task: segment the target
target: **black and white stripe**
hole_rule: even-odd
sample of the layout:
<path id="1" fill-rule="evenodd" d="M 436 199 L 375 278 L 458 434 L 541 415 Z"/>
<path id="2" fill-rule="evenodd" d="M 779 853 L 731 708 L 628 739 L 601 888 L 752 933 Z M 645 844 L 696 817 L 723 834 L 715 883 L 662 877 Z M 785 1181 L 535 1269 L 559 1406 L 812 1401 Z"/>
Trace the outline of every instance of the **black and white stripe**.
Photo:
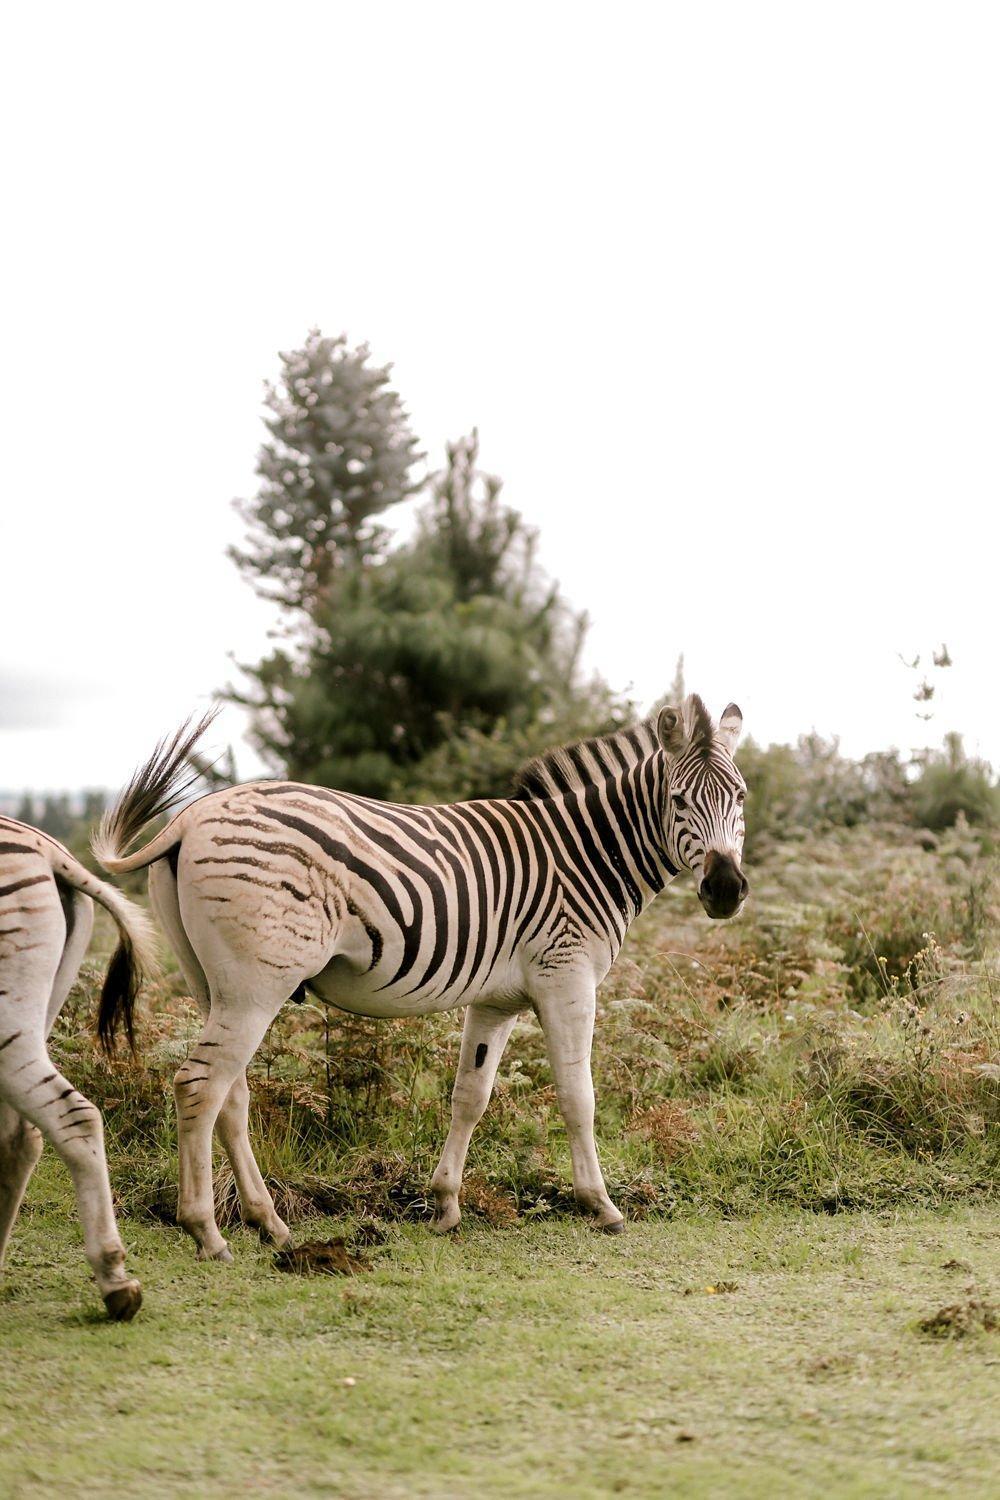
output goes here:
<path id="1" fill-rule="evenodd" d="M 68 1081 L 50 1059 L 46 1040 L 79 970 L 92 931 L 94 899 L 108 909 L 119 928 L 119 948 L 107 972 L 102 1005 L 121 1014 L 130 1032 L 132 1006 L 140 978 L 155 967 L 152 932 L 144 915 L 111 886 L 89 873 L 62 845 L 41 831 L 0 815 L 0 1263 L 44 1135 L 67 1165 L 74 1179 L 87 1256 L 111 1317 L 131 1319 L 142 1301 L 139 1283 L 126 1274 L 122 1244 L 117 1232 L 104 1153 L 102 1120 L 98 1109 Z"/>
<path id="2" fill-rule="evenodd" d="M 683 866 L 693 871 L 709 915 L 730 915 L 742 903 L 742 780 L 731 758 L 741 716 L 731 704 L 716 729 L 699 698 L 611 735 L 550 752 L 522 769 L 511 797 L 433 807 L 401 806 L 292 782 L 256 782 L 212 794 L 186 808 L 144 848 L 129 857 L 122 853 L 146 820 L 166 806 L 201 726 L 160 747 L 103 825 L 94 852 L 113 873 L 153 864 L 150 896 L 210 1020 L 194 1061 L 177 1083 L 182 1125 L 220 1107 L 222 1082 L 238 1077 L 276 1009 L 305 985 L 342 1009 L 375 1016 L 404 1016 L 464 1006 L 512 1010 L 531 1003 L 541 1016 L 551 1003 L 592 1005 L 594 987 L 609 969 L 634 918 Z M 206 1206 L 204 1139 L 191 1154 L 189 1226 L 205 1252 L 220 1255 L 225 1248 Z M 246 1195 L 260 1210 L 261 1192 L 247 1180 Z M 580 1174 L 594 1178 L 583 1144 Z M 596 1202 L 601 1196 L 591 1180 L 587 1193 Z M 579 1053 L 575 1035 L 565 1045 Z"/>

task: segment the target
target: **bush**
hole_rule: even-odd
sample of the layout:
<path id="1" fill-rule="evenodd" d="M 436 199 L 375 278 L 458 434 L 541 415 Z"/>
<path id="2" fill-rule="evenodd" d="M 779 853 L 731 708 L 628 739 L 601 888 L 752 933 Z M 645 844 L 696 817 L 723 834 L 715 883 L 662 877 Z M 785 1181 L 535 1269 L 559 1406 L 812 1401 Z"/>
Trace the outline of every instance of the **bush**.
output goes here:
<path id="1" fill-rule="evenodd" d="M 944 751 L 928 758 L 912 787 L 912 802 L 915 819 L 921 825 L 936 831 L 954 827 L 961 819 L 992 834 L 1000 823 L 1000 789 L 987 763 L 966 758 L 960 736 L 952 734 L 947 737 Z"/>
<path id="2" fill-rule="evenodd" d="M 1000 820 L 1000 789 L 988 764 L 966 758 L 959 735 L 948 735 L 944 751 L 928 753 L 918 768 L 906 766 L 896 751 L 873 753 L 856 762 L 840 755 L 837 741 L 813 735 L 801 737 L 796 746 L 774 745 L 764 749 L 747 740 L 737 758 L 747 782 L 748 858 L 774 841 L 800 838 L 804 833 L 869 825 L 922 827 L 937 832 L 955 827 L 963 820 L 977 830 L 979 843 L 990 847 Z"/>

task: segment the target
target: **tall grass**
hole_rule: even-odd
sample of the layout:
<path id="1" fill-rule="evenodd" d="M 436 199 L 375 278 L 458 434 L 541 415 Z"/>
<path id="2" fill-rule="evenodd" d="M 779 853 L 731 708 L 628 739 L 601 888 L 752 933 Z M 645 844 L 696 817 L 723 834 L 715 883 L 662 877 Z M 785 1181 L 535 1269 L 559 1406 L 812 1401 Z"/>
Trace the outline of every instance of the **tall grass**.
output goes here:
<path id="1" fill-rule="evenodd" d="M 777 844 L 751 873 L 755 892 L 749 912 L 735 924 L 708 924 L 688 887 L 670 890 L 637 925 L 601 993 L 594 1056 L 599 1145 L 613 1196 L 630 1213 L 748 1212 L 781 1202 L 826 1212 L 994 1193 L 1000 1168 L 1000 1027 L 995 950 L 997 871 L 960 829 L 927 850 L 908 832 L 854 828 Z M 292 1218 L 312 1208 L 413 1217 L 429 1213 L 425 1188 L 447 1131 L 449 1093 L 459 1045 L 461 1013 L 404 1022 L 365 1021 L 308 1003 L 285 1008 L 254 1061 L 252 1134 L 263 1169 Z M 104 1109 L 115 1181 L 126 1209 L 171 1217 L 177 1179 L 171 1076 L 200 1028 L 176 971 L 146 997 L 139 1062 L 101 1060 L 89 1032 L 101 965 L 89 963 L 57 1026 L 53 1048 L 67 1074 Z M 571 1207 L 568 1153 L 539 1029 L 530 1018 L 515 1027 L 492 1102 L 472 1145 L 465 1205 L 497 1222 Z M 231 1177 L 224 1168 L 217 1179 L 222 1217 L 236 1214 Z"/>

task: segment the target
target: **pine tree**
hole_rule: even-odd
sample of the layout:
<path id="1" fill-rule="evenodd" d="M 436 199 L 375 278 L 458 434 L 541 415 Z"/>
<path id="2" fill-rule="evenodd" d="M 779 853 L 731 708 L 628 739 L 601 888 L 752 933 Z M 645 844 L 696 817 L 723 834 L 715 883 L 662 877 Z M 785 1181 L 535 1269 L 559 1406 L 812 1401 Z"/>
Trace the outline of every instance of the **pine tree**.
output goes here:
<path id="1" fill-rule="evenodd" d="M 432 480 L 431 495 L 412 541 L 387 553 L 378 566 L 344 570 L 349 584 L 316 601 L 299 651 L 279 649 L 249 672 L 254 681 L 252 736 L 265 758 L 286 775 L 377 796 L 416 797 L 440 785 L 460 796 L 470 734 L 489 737 L 500 726 L 511 743 L 529 743 L 529 752 L 560 738 L 607 728 L 612 701 L 605 687 L 580 686 L 578 662 L 587 619 L 571 611 L 537 564 L 537 534 L 500 499 L 501 481 L 479 471 L 476 433 L 448 446 L 446 468 Z M 481 790 L 480 772 L 500 763 L 493 746 L 465 778 Z M 455 763 L 442 747 L 464 745 Z M 570 734 L 557 733 L 555 724 L 572 726 Z"/>
<path id="2" fill-rule="evenodd" d="M 230 547 L 230 555 L 259 593 L 290 610 L 312 613 L 328 600 L 338 576 L 352 577 L 382 552 L 385 537 L 375 518 L 416 491 L 410 473 L 421 458 L 398 394 L 389 386 L 389 367 L 371 366 L 368 346 L 349 348 L 345 335 L 330 339 L 313 329 L 303 348 L 281 355 L 281 381 L 266 387 L 268 441 L 261 448 L 256 466 L 261 485 L 254 499 L 235 503 L 249 530 L 246 547 Z"/>

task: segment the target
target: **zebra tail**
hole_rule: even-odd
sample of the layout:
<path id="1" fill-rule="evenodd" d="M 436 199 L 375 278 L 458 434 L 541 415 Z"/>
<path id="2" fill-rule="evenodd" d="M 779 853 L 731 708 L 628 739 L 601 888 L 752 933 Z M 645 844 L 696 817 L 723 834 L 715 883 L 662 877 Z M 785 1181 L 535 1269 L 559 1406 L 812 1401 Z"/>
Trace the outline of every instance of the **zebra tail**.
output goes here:
<path id="1" fill-rule="evenodd" d="M 196 744 L 220 711 L 216 706 L 196 722 L 190 718 L 173 735 L 160 741 L 148 761 L 136 771 L 113 807 L 104 814 L 91 844 L 94 855 L 103 868 L 114 874 L 142 868 L 158 859 L 179 841 L 172 823 L 145 846 L 128 857 L 125 852 L 149 822 L 169 811 L 198 782 L 200 773 L 189 765 L 189 758 Z"/>
<path id="2" fill-rule="evenodd" d="M 118 929 L 119 941 L 106 973 L 100 1000 L 97 1025 L 98 1036 L 106 1054 L 112 1053 L 119 1029 L 123 1029 L 131 1051 L 135 1051 L 134 1022 L 135 1001 L 143 984 L 159 974 L 155 930 L 148 915 L 113 886 L 93 875 L 60 846 L 52 858 L 52 870 L 59 880 L 95 900 L 109 912 Z"/>
<path id="3" fill-rule="evenodd" d="M 123 1029 L 130 1051 L 135 1054 L 134 1010 L 141 983 L 141 975 L 136 960 L 135 948 L 128 934 L 122 929 L 119 943 L 108 966 L 100 998 L 97 1025 L 97 1033 L 103 1051 L 109 1056 L 113 1054 L 119 1030 Z"/>
<path id="4" fill-rule="evenodd" d="M 113 1052 L 119 1030 L 124 1030 L 130 1051 L 135 1054 L 134 1012 L 137 998 L 143 983 L 156 976 L 159 968 L 156 956 L 154 930 L 147 914 L 116 891 L 100 882 L 104 892 L 116 898 L 113 902 L 96 893 L 97 897 L 115 919 L 119 934 L 119 942 L 107 969 L 99 1003 L 97 1033 L 103 1049 L 108 1056 Z"/>

